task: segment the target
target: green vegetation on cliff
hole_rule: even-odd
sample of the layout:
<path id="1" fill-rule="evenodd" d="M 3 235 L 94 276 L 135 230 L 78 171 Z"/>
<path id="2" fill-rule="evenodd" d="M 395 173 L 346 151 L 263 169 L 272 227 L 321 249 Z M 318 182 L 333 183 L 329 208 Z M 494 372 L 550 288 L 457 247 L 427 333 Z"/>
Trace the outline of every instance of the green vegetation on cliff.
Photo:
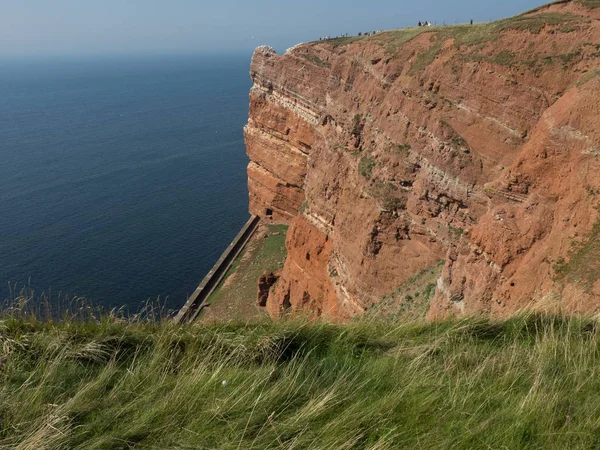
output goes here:
<path id="1" fill-rule="evenodd" d="M 597 321 L 531 315 L 500 322 L 484 320 L 452 320 L 436 323 L 388 324 L 364 321 L 343 326 L 321 323 L 284 322 L 249 325 L 180 326 L 158 321 L 127 321 L 109 317 L 88 321 L 42 322 L 26 317 L 6 317 L 0 320 L 0 421 L 0 448 L 58 449 L 199 448 L 239 449 L 299 448 L 328 449 L 353 448 L 386 449 L 411 448 L 597 448 L 600 442 L 600 328 Z"/>
<path id="2" fill-rule="evenodd" d="M 426 69 L 439 55 L 446 42 L 452 40 L 454 46 L 465 52 L 470 48 L 471 52 L 462 56 L 463 60 L 488 61 L 499 65 L 508 67 L 516 63 L 527 64 L 543 68 L 536 54 L 526 61 L 520 61 L 508 50 L 504 50 L 497 54 L 487 54 L 491 51 L 484 46 L 498 40 L 507 32 L 527 32 L 538 36 L 545 29 L 552 33 L 566 34 L 581 30 L 591 23 L 592 19 L 588 17 L 570 13 L 545 10 L 553 4 L 578 3 L 588 8 L 597 8 L 600 4 L 600 0 L 560 0 L 539 7 L 520 15 L 488 23 L 465 24 L 429 27 L 411 27 L 377 33 L 372 36 L 346 37 L 326 41 L 330 46 L 339 47 L 361 40 L 368 41 L 384 48 L 387 61 L 396 56 L 406 43 L 425 33 L 429 35 L 430 44 L 417 53 L 407 75 L 413 75 Z M 552 63 L 551 58 L 545 62 Z"/>
<path id="3" fill-rule="evenodd" d="M 264 318 L 268 315 L 256 306 L 257 286 L 257 280 L 266 271 L 275 271 L 282 268 L 286 257 L 285 239 L 288 225 L 266 225 L 262 224 L 259 228 L 247 246 L 236 259 L 220 284 L 207 300 L 207 307 L 201 312 L 200 321 L 207 322 L 238 320 L 249 321 Z"/>

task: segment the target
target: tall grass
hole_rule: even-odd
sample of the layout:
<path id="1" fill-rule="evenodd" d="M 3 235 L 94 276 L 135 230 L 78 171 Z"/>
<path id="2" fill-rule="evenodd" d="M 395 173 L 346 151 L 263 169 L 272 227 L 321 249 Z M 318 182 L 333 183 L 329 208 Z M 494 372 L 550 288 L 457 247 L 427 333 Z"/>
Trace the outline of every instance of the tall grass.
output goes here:
<path id="1" fill-rule="evenodd" d="M 427 323 L 386 324 L 375 322 L 362 322 L 340 325 L 296 321 L 248 325 L 236 324 L 175 326 L 169 322 L 151 319 L 128 321 L 109 314 L 92 320 L 66 319 L 59 322 L 12 314 L 0 319 L 0 448 L 33 449 L 223 448 L 228 449 L 310 448 L 314 449 L 481 448 L 594 448 L 600 445 L 600 331 L 596 320 L 529 315 L 501 322 L 472 319 Z"/>

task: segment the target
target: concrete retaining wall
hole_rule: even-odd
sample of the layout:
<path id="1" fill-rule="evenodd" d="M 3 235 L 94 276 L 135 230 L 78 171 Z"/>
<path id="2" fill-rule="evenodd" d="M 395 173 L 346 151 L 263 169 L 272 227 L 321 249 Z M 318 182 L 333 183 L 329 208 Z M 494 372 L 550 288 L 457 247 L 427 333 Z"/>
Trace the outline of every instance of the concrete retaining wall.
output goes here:
<path id="1" fill-rule="evenodd" d="M 253 215 L 250 218 L 202 281 L 193 294 L 189 298 L 173 320 L 177 323 L 189 322 L 195 320 L 198 315 L 205 300 L 213 293 L 237 257 L 245 247 L 257 228 L 260 221 L 259 216 Z"/>

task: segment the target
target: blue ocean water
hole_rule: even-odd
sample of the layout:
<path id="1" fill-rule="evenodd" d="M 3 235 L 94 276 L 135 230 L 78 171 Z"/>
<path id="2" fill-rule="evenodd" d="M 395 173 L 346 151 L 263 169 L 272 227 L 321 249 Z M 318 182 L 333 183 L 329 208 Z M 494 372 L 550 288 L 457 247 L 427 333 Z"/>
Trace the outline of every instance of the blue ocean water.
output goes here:
<path id="1" fill-rule="evenodd" d="M 9 297 L 9 283 L 64 296 L 78 295 L 102 305 L 135 307 L 148 299 L 167 299 L 167 307 L 175 309 L 181 306 L 248 218 L 245 166 L 247 162 L 241 129 L 247 120 L 249 83 L 249 55 L 233 56 L 197 56 L 79 59 L 39 62 L 0 62 L 0 300 Z"/>

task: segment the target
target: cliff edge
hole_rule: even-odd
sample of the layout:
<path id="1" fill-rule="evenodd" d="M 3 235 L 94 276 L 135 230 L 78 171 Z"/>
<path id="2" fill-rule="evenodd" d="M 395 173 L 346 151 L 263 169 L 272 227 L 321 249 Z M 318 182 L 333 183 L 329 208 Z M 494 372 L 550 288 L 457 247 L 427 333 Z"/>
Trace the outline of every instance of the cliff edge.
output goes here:
<path id="1" fill-rule="evenodd" d="M 278 56 L 270 47 L 259 47 L 252 58 L 250 119 L 244 131 L 249 158 L 248 177 L 251 213 L 290 225 L 286 242 L 288 254 L 284 267 L 269 287 L 266 309 L 275 317 L 289 310 L 343 320 L 365 312 L 424 270 L 445 261 L 429 309 L 429 317 L 468 314 L 508 315 L 527 306 L 551 303 L 569 312 L 594 312 L 600 309 L 600 118 L 600 5 L 598 1 L 559 1 L 516 17 L 489 24 L 395 30 L 366 37 L 350 37 L 299 45 Z"/>

